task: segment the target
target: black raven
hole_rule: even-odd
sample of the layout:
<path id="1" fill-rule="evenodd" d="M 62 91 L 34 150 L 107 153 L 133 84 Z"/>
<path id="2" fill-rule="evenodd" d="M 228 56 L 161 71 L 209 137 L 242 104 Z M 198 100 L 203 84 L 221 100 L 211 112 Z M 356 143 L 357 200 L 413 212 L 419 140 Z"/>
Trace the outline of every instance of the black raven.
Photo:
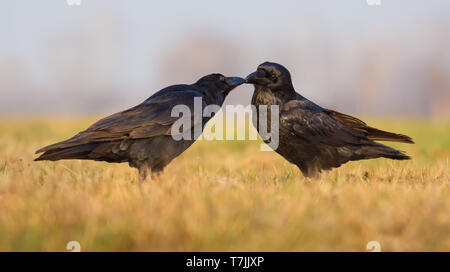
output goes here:
<path id="1" fill-rule="evenodd" d="M 220 74 L 210 74 L 199 79 L 196 83 L 189 85 L 173 85 L 160 90 L 142 103 L 132 108 L 109 116 L 100 120 L 82 132 L 67 140 L 39 149 L 36 153 L 45 152 L 35 161 L 46 160 L 54 161 L 64 159 L 82 159 L 120 163 L 128 162 L 131 167 L 138 168 L 140 179 L 144 180 L 149 172 L 158 174 L 173 159 L 182 153 L 196 140 L 196 136 L 192 133 L 190 139 L 175 139 L 171 127 L 180 118 L 171 116 L 173 107 L 177 105 L 186 105 L 190 110 L 191 128 L 182 128 L 181 134 L 194 132 L 200 126 L 200 132 L 211 117 L 194 117 L 194 98 L 199 97 L 202 108 L 208 105 L 214 105 L 222 106 L 224 100 L 231 90 L 245 82 L 241 77 L 226 77 Z"/>
<path id="2" fill-rule="evenodd" d="M 266 105 L 270 117 L 270 105 L 279 105 L 279 145 L 275 151 L 299 168 L 306 177 L 315 177 L 322 171 L 337 167 L 349 161 L 382 157 L 399 160 L 411 159 L 400 151 L 374 141 L 394 141 L 408 143 L 414 143 L 410 137 L 404 135 L 383 131 L 369 126 L 359 119 L 339 112 L 323 108 L 297 93 L 294 89 L 289 71 L 281 65 L 276 63 L 266 62 L 258 66 L 257 71 L 251 74 L 246 78 L 246 82 L 254 84 L 255 88 L 251 103 L 258 109 L 255 127 L 261 133 L 258 127 L 260 117 L 258 113 L 260 106 Z"/>

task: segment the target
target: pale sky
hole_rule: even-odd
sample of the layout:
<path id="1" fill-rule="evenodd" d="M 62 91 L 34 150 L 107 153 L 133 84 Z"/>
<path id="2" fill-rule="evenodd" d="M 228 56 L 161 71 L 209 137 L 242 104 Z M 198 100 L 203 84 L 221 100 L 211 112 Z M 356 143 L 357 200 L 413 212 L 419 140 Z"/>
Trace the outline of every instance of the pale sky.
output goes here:
<path id="1" fill-rule="evenodd" d="M 331 104 L 329 87 L 319 82 L 321 70 L 328 69 L 325 54 L 329 51 L 335 53 L 366 46 L 368 41 L 379 39 L 405 43 L 406 52 L 425 54 L 434 49 L 425 42 L 440 27 L 449 29 L 450 1 L 381 0 L 381 6 L 369 6 L 365 0 L 279 1 L 167 1 L 81 0 L 81 6 L 69 6 L 65 0 L 44 0 L 40 1 L 22 0 L 1 0 L 0 19 L 0 64 L 6 60 L 13 59 L 26 66 L 25 70 L 33 85 L 39 86 L 40 95 L 56 95 L 49 91 L 58 73 L 54 71 L 61 64 L 48 64 L 49 54 L 59 55 L 59 45 L 63 46 L 82 37 L 83 41 L 101 40 L 104 35 L 105 44 L 98 42 L 98 52 L 106 51 L 103 59 L 96 60 L 96 54 L 89 57 L 92 62 L 105 62 L 96 69 L 105 71 L 104 80 L 112 79 L 120 91 L 130 93 L 137 98 L 146 96 L 167 84 L 190 80 L 210 72 L 222 72 L 245 76 L 261 62 L 268 60 L 286 61 L 294 70 L 299 62 L 307 63 L 312 68 L 298 77 L 306 93 Z M 217 42 L 224 42 L 241 61 L 226 65 L 216 63 L 195 67 L 188 73 L 171 76 L 161 69 L 161 63 L 166 61 L 165 54 L 172 54 L 172 49 L 182 55 L 177 43 L 188 41 L 191 36 L 195 39 L 200 36 L 210 37 Z M 0 93 L 5 98 L 24 91 L 8 90 L 2 87 Z M 339 63 L 333 62 L 333 71 L 340 72 Z M 314 60 L 319 55 L 323 55 L 322 64 Z M 69 56 L 66 62 L 76 61 L 76 56 Z M 291 57 L 286 52 L 296 52 L 301 55 Z M 92 44 L 81 44 L 88 49 Z M 353 73 L 351 69 L 342 73 Z M 327 88 L 318 93 L 319 88 Z M 344 74 L 338 78 L 347 78 Z M 309 55 L 312 59 L 306 62 Z"/>

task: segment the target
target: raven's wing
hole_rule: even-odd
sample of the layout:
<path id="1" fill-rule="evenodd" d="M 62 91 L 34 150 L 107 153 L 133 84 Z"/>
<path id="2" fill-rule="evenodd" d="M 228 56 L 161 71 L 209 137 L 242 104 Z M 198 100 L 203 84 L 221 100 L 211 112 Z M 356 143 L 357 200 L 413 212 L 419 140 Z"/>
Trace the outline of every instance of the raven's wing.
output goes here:
<path id="1" fill-rule="evenodd" d="M 110 141 L 114 141 L 126 139 L 132 139 L 147 138 L 162 135 L 171 135 L 171 127 L 174 122 L 180 118 L 179 116 L 171 117 L 172 108 L 177 105 L 184 105 L 189 108 L 191 116 L 191 128 L 199 125 L 203 122 L 201 118 L 194 119 L 194 97 L 201 97 L 201 93 L 195 90 L 183 89 L 184 90 L 165 91 L 163 90 L 145 101 L 141 104 L 129 109 L 109 116 L 100 120 L 68 140 L 51 145 L 38 150 L 36 153 L 44 152 L 53 149 L 57 149 L 95 142 Z M 202 99 L 202 108 L 207 105 Z M 186 132 L 187 127 L 182 130 Z"/>
<path id="2" fill-rule="evenodd" d="M 280 124 L 292 134 L 304 139 L 313 144 L 324 144 L 336 147 L 339 147 L 347 145 L 355 145 L 368 144 L 370 141 L 362 132 L 354 129 L 341 122 L 336 118 L 327 110 L 322 108 L 309 105 L 308 101 L 294 100 L 285 104 L 280 113 Z"/>
<path id="3" fill-rule="evenodd" d="M 380 130 L 369 126 L 362 121 L 354 117 L 335 111 L 321 108 L 313 104 L 306 100 L 294 100 L 287 103 L 281 113 L 281 121 L 291 132 L 312 142 L 318 142 L 335 146 L 369 144 L 376 140 L 385 141 L 394 141 L 408 143 L 414 143 L 412 139 L 406 135 L 398 134 Z"/>
<path id="4" fill-rule="evenodd" d="M 368 139 L 376 141 L 391 141 L 409 143 L 414 143 L 414 141 L 408 136 L 401 134 L 393 133 L 377 129 L 369 126 L 364 122 L 352 116 L 335 111 L 331 110 L 326 110 L 326 114 L 327 113 L 332 116 L 340 122 L 346 126 L 361 133 L 365 135 Z"/>

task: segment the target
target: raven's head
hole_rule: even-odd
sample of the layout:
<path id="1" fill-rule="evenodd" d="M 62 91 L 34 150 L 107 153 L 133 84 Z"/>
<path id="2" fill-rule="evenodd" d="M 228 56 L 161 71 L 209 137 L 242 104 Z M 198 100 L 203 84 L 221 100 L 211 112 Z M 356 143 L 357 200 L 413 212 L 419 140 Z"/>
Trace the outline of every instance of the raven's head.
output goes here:
<path id="1" fill-rule="evenodd" d="M 250 83 L 253 84 L 267 87 L 273 90 L 281 89 L 285 87 L 292 87 L 292 83 L 290 74 L 288 70 L 283 66 L 279 64 L 270 62 L 264 62 L 258 66 L 257 70 L 249 75 L 248 75 L 246 79 L 246 83 Z"/>
<path id="2" fill-rule="evenodd" d="M 220 92 L 225 96 L 232 90 L 238 86 L 244 83 L 246 81 L 242 78 L 238 77 L 227 77 L 223 75 L 218 73 L 214 73 L 203 77 L 199 79 L 196 83 L 196 85 L 204 86 L 211 90 L 219 91 Z"/>

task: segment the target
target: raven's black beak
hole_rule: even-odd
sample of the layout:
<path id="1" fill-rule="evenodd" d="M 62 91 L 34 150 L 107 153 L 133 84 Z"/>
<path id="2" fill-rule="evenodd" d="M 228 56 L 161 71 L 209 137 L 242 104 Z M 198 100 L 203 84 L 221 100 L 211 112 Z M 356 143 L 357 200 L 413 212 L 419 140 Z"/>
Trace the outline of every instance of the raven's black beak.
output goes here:
<path id="1" fill-rule="evenodd" d="M 250 74 L 246 77 L 245 83 L 249 83 L 251 84 L 265 86 L 271 83 L 266 77 L 266 73 L 264 70 L 258 69 L 258 70 Z"/>
<path id="2" fill-rule="evenodd" d="M 227 77 L 226 80 L 227 85 L 228 85 L 233 88 L 238 86 L 244 83 L 246 81 L 243 78 L 239 77 Z"/>
<path id="3" fill-rule="evenodd" d="M 250 74 L 246 77 L 245 82 L 245 83 L 249 83 L 254 84 L 256 83 L 256 72 L 254 72 Z"/>

